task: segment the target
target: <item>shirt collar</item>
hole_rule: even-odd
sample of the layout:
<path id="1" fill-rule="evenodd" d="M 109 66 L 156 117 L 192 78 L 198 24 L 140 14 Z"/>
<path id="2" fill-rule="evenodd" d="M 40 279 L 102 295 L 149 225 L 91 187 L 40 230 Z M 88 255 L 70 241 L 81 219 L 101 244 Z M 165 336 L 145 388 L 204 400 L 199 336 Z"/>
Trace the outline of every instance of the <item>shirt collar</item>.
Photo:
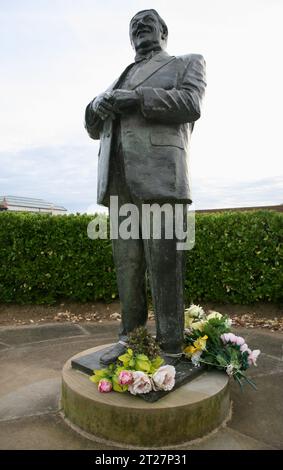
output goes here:
<path id="1" fill-rule="evenodd" d="M 142 62 L 142 61 L 151 59 L 154 55 L 158 54 L 162 49 L 160 46 L 158 46 L 152 50 L 151 51 L 144 54 L 138 53 L 136 54 L 135 58 L 135 62 L 137 63 Z"/>

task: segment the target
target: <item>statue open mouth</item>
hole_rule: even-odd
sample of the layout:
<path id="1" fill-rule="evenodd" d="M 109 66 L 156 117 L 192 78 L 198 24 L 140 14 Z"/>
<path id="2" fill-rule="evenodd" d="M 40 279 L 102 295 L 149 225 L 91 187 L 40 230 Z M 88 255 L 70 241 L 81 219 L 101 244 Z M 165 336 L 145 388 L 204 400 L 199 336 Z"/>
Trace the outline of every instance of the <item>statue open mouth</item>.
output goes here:
<path id="1" fill-rule="evenodd" d="M 149 29 L 141 29 L 137 31 L 136 36 L 139 37 L 144 34 L 150 33 L 152 31 Z"/>

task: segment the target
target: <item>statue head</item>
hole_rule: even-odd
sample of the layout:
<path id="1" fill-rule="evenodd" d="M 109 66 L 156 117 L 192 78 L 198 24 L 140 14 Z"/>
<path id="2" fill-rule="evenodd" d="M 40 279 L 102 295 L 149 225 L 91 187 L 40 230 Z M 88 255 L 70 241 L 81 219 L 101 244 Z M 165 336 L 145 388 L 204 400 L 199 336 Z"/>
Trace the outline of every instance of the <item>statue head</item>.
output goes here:
<path id="1" fill-rule="evenodd" d="M 166 24 L 162 18 L 161 18 L 156 10 L 152 9 L 139 11 L 131 20 L 130 23 L 130 35 L 131 43 L 134 49 L 138 52 L 142 50 L 148 49 L 160 46 L 163 50 L 166 47 L 168 35 L 168 29 Z"/>

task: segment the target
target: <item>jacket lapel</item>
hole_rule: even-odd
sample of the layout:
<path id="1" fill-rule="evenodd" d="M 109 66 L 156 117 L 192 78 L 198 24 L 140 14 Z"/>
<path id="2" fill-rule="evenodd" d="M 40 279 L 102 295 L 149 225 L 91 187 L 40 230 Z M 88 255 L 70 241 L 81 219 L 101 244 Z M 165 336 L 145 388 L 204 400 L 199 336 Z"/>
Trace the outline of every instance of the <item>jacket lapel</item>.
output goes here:
<path id="1" fill-rule="evenodd" d="M 129 89 L 133 90 L 142 83 L 164 66 L 168 63 L 175 59 L 175 56 L 170 56 L 166 51 L 162 51 L 155 55 L 147 62 L 142 66 L 133 79 L 130 84 Z M 119 85 L 134 64 L 133 62 L 124 70 L 120 76 L 107 90 L 109 93 L 115 89 L 119 88 Z"/>
<path id="2" fill-rule="evenodd" d="M 122 82 L 124 78 L 127 74 L 130 69 L 131 69 L 134 64 L 135 63 L 130 63 L 132 64 L 128 65 L 119 77 L 119 78 L 114 81 L 109 87 L 109 88 L 105 91 L 110 92 L 118 88 L 119 88 L 120 83 Z"/>
<path id="3" fill-rule="evenodd" d="M 161 68 L 170 62 L 175 59 L 175 56 L 170 56 L 166 51 L 161 51 L 161 52 L 153 56 L 149 61 L 144 64 L 133 78 L 129 88 L 133 90 L 155 73 Z"/>

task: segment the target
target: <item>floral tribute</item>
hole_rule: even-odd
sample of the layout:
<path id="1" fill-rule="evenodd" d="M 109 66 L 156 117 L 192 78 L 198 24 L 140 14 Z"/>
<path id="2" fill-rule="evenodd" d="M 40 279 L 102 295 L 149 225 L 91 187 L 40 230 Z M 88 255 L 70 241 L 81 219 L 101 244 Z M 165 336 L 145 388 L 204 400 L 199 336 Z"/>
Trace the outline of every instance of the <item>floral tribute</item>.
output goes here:
<path id="1" fill-rule="evenodd" d="M 120 355 L 116 363 L 111 364 L 106 368 L 94 371 L 94 375 L 90 377 L 90 380 L 98 385 L 99 392 L 106 393 L 113 391 L 122 393 L 127 391 L 134 395 L 149 393 L 153 390 L 156 391 L 161 390 L 168 391 L 172 390 L 175 384 L 175 376 L 176 372 L 174 367 L 170 365 L 164 365 L 164 361 L 160 355 L 160 349 L 154 338 L 149 334 L 145 328 L 138 328 L 129 337 L 127 353 Z"/>
<path id="2" fill-rule="evenodd" d="M 197 367 L 203 364 L 220 370 L 224 370 L 229 376 L 234 378 L 238 382 L 241 387 L 245 381 L 255 388 L 255 384 L 245 375 L 245 371 L 252 365 L 257 366 L 256 362 L 261 350 L 250 350 L 243 337 L 235 335 L 231 331 L 231 321 L 227 316 L 215 311 L 211 311 L 206 315 L 203 308 L 197 305 L 191 305 L 185 312 L 185 345 L 184 352 L 187 358 Z"/>
<path id="3" fill-rule="evenodd" d="M 244 381 L 256 389 L 255 384 L 245 375 L 245 371 L 251 366 L 256 366 L 260 350 L 251 350 L 246 343 L 244 338 L 231 332 L 231 321 L 227 316 L 211 310 L 207 315 L 199 305 L 191 305 L 185 312 L 184 349 L 184 356 L 196 367 L 202 365 L 224 371 L 238 382 L 242 388 Z M 174 388 L 176 371 L 174 366 L 165 364 L 158 344 L 154 338 L 148 333 L 146 329 L 141 327 L 136 329 L 129 337 L 127 351 L 119 357 L 117 361 L 106 368 L 94 371 L 94 375 L 90 377 L 91 381 L 97 384 L 99 392 L 106 393 L 113 391 L 122 393 L 127 391 L 133 395 L 145 394 L 154 391 L 170 391 Z"/>

